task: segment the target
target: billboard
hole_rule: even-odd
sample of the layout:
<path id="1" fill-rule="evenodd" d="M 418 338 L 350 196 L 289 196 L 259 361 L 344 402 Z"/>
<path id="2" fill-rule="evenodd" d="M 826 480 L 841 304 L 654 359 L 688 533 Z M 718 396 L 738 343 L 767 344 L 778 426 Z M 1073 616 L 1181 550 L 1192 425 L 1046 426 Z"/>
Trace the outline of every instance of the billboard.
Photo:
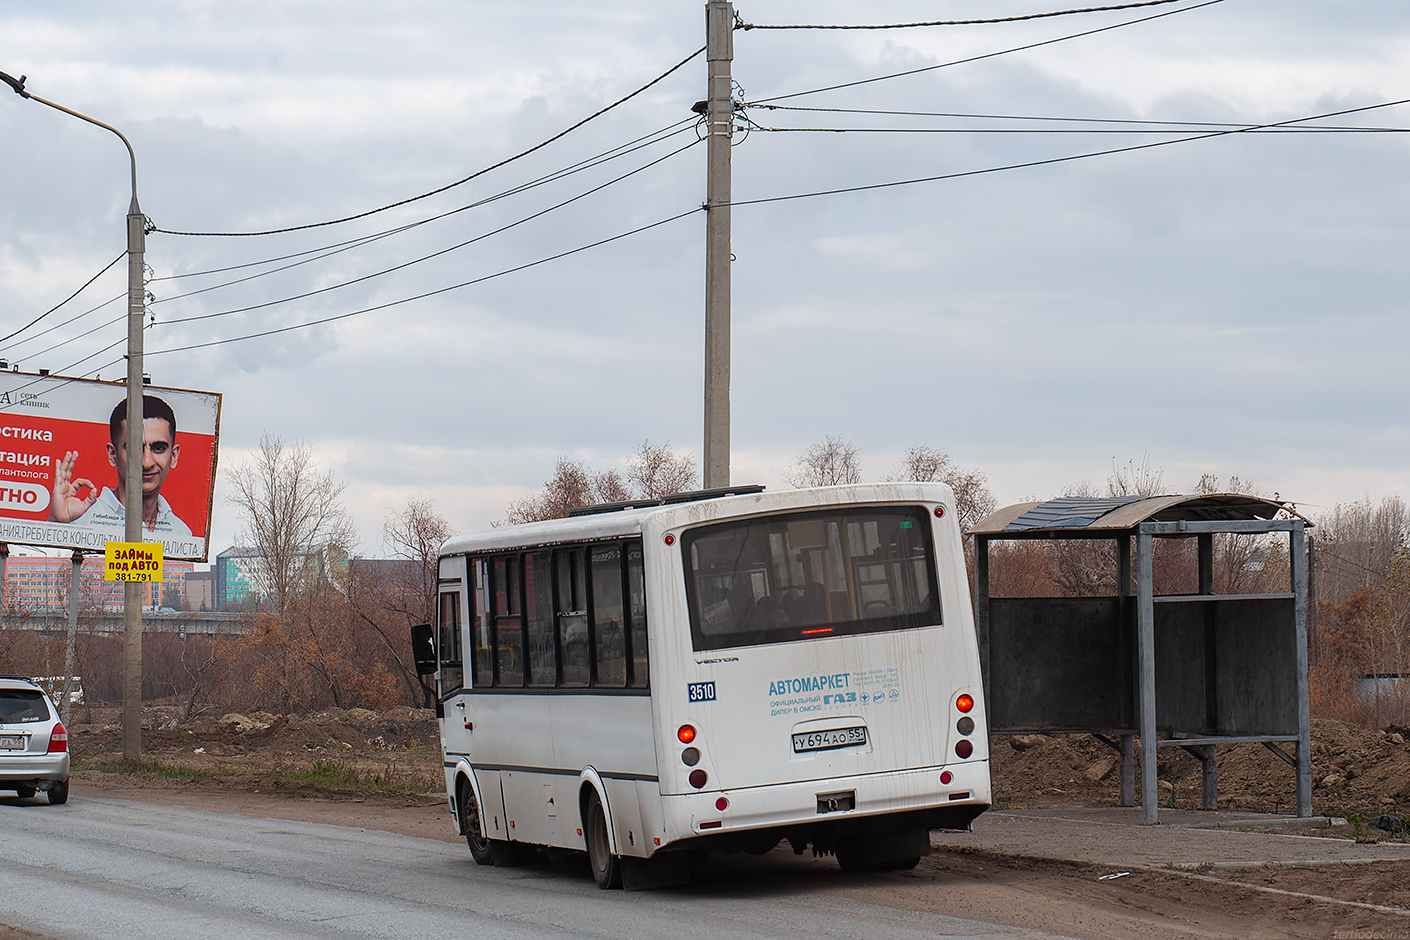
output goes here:
<path id="1" fill-rule="evenodd" d="M 102 552 L 107 541 L 123 541 L 125 523 L 124 492 L 126 441 L 126 384 L 0 371 L 0 542 Z M 209 529 L 216 468 L 221 395 L 213 393 L 147 386 L 144 391 L 142 540 L 162 543 L 166 558 L 205 561 L 208 556 Z"/>

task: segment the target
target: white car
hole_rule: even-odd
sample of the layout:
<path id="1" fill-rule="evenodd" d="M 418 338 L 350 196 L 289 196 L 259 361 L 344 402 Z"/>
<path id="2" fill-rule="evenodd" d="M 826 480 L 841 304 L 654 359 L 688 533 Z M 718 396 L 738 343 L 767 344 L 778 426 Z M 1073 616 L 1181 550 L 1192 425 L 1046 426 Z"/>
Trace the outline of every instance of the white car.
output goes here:
<path id="1" fill-rule="evenodd" d="M 31 798 L 39 791 L 45 791 L 51 804 L 63 804 L 68 800 L 70 763 L 66 731 L 53 704 L 40 686 L 30 679 L 22 676 L 0 676 L 0 790 L 13 789 L 20 798 Z"/>

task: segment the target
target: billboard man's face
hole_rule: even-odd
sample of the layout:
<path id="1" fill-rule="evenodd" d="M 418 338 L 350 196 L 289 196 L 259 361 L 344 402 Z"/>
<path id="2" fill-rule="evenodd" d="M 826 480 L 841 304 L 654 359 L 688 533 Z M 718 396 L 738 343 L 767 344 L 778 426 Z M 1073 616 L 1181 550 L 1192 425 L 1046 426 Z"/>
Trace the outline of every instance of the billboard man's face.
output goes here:
<path id="1" fill-rule="evenodd" d="M 157 496 L 169 472 L 177 466 L 180 447 L 174 441 L 171 426 L 164 418 L 145 418 L 143 423 L 142 488 L 143 498 Z M 119 493 L 125 493 L 127 460 L 126 449 L 127 443 L 126 420 L 121 425 L 117 444 L 109 443 L 107 447 L 108 460 L 117 469 Z"/>

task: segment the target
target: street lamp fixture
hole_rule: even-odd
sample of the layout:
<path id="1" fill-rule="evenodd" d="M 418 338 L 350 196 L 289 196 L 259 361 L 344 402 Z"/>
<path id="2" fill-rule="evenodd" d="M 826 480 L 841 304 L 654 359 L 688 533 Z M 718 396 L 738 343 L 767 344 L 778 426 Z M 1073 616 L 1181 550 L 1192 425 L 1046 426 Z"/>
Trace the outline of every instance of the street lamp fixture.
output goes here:
<path id="1" fill-rule="evenodd" d="M 121 139 L 128 152 L 131 165 L 131 198 L 127 219 L 128 289 L 128 311 L 126 471 L 124 499 L 125 541 L 142 542 L 142 533 L 143 379 L 142 367 L 145 308 L 144 261 L 146 222 L 138 203 L 135 153 L 128 139 L 113 126 L 33 94 L 25 88 L 26 76 L 15 78 L 0 71 L 0 80 L 7 84 L 19 95 L 109 131 Z M 141 755 L 141 670 L 142 616 L 139 583 L 127 582 L 124 586 L 123 754 L 126 759 L 137 760 Z"/>

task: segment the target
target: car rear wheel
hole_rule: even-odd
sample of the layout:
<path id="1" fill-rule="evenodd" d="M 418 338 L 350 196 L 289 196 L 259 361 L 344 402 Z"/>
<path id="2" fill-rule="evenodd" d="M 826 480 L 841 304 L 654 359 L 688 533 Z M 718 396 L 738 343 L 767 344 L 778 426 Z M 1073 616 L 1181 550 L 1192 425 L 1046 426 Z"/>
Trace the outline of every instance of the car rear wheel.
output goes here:
<path id="1" fill-rule="evenodd" d="M 48 791 L 47 795 L 50 805 L 61 805 L 67 802 L 69 794 L 69 782 L 66 780 L 56 782 Z"/>
<path id="2" fill-rule="evenodd" d="M 585 809 L 585 841 L 594 878 L 600 889 L 621 888 L 621 860 L 611 853 L 609 832 L 604 808 L 596 791 L 590 788 Z"/>
<path id="3" fill-rule="evenodd" d="M 25 786 L 16 786 L 14 789 L 18 797 L 22 799 L 26 799 L 31 798 L 35 795 L 36 791 L 33 787 Z"/>

